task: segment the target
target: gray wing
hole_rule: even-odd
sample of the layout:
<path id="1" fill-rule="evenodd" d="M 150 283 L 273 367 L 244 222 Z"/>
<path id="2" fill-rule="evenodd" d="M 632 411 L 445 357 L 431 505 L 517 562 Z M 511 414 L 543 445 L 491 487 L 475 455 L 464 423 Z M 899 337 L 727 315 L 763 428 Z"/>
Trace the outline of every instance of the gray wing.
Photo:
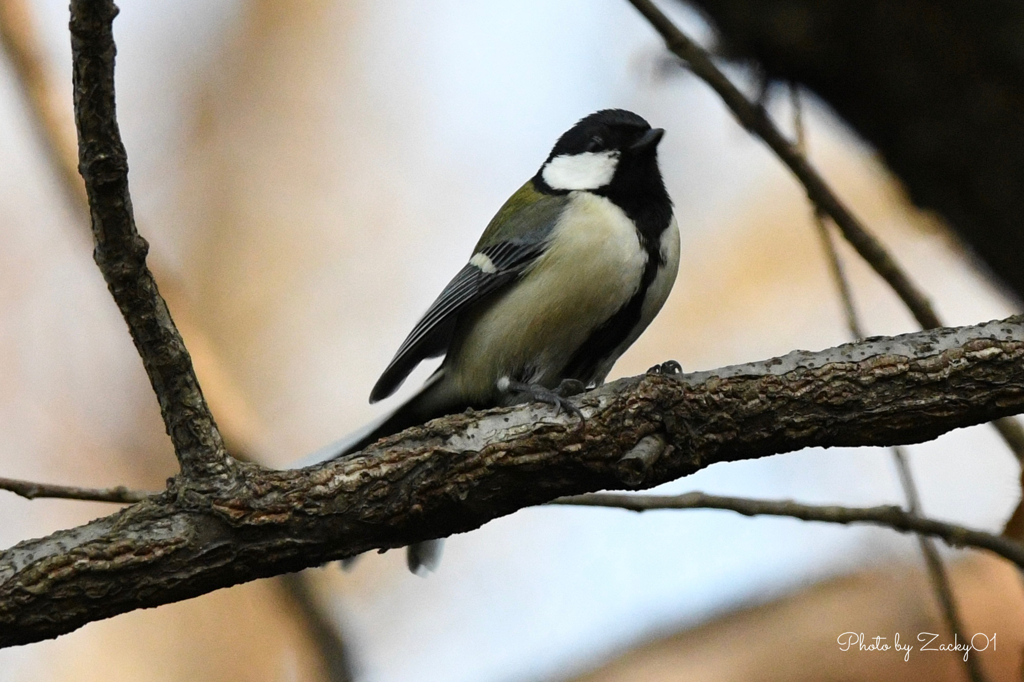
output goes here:
<path id="1" fill-rule="evenodd" d="M 540 229 L 521 237 L 499 242 L 480 249 L 471 261 L 449 283 L 410 333 L 375 385 L 370 396 L 370 403 L 390 396 L 421 361 L 447 352 L 459 314 L 511 283 L 545 251 L 547 238 L 556 221 L 552 221 Z M 482 253 L 490 262 L 479 257 Z"/>

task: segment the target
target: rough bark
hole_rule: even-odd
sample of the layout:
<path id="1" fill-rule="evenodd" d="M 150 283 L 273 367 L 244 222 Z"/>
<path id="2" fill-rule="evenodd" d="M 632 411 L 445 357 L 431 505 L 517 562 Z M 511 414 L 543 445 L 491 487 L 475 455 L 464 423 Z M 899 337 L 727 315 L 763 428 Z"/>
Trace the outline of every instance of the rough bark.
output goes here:
<path id="1" fill-rule="evenodd" d="M 302 470 L 274 471 L 239 462 L 236 476 L 194 486 L 185 477 L 172 480 L 166 492 L 86 525 L 20 544 L 0 554 L 0 647 L 58 636 L 93 620 L 203 594 L 218 588 L 362 553 L 471 530 L 494 518 L 558 497 L 608 488 L 647 488 L 694 472 L 713 463 L 762 457 L 814 446 L 854 446 L 920 442 L 957 428 L 1024 411 L 1024 319 L 1013 318 L 972 327 L 933 330 L 891 338 L 874 338 L 816 353 L 798 352 L 770 360 L 680 376 L 655 374 L 618 381 L 575 400 L 587 416 L 585 430 L 572 418 L 535 405 L 450 416 L 404 432 L 355 455 Z M 653 434 L 666 445 L 657 457 L 650 455 Z"/>
<path id="2" fill-rule="evenodd" d="M 1024 49 L 1024 4 L 1016 0 L 987 0 L 983 3 L 951 0 L 693 0 L 720 32 L 724 54 L 756 61 L 770 78 L 798 82 L 816 93 L 881 153 L 889 167 L 904 183 L 916 204 L 940 213 L 999 279 L 1024 301 L 1024 269 L 1019 267 L 1024 243 L 1024 115 Z"/>
<path id="3" fill-rule="evenodd" d="M 713 463 L 761 457 L 812 446 L 881 445 L 922 441 L 949 430 L 1024 411 L 1024 321 L 1016 318 L 963 329 L 942 329 L 889 339 L 874 339 L 818 353 L 795 353 L 769 361 L 682 376 L 653 375 L 620 381 L 577 399 L 587 416 L 586 427 L 537 405 L 450 416 L 404 432 L 353 456 L 299 471 L 273 471 L 228 458 L 192 370 L 190 359 L 145 263 L 147 245 L 135 229 L 127 181 L 127 164 L 114 113 L 112 20 L 117 10 L 109 0 L 73 0 L 71 26 L 81 171 L 88 190 L 98 263 L 125 318 L 155 390 L 183 471 L 165 492 L 86 525 L 20 544 L 0 554 L 0 647 L 58 636 L 93 620 L 203 594 L 211 590 L 381 548 L 388 548 L 465 531 L 528 505 L 604 488 L 646 488 L 696 471 Z"/>
<path id="4" fill-rule="evenodd" d="M 118 11 L 111 1 L 77 0 L 71 3 L 70 25 L 73 61 L 73 96 L 79 144 L 79 166 L 88 194 L 95 244 L 94 257 L 126 322 L 160 404 L 162 415 L 182 470 L 195 480 L 206 477 L 228 476 L 231 463 L 193 371 L 191 359 L 146 263 L 148 243 L 137 233 L 129 191 L 127 155 L 120 136 L 115 109 L 114 80 L 115 49 L 111 24 Z"/>

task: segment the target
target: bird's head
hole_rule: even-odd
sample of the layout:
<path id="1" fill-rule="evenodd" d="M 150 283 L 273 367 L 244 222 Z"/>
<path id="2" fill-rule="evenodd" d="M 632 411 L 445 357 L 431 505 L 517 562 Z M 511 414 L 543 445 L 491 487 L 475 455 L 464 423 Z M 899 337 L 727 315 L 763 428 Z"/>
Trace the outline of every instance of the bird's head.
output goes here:
<path id="1" fill-rule="evenodd" d="M 657 164 L 657 146 L 664 132 L 663 128 L 653 128 L 641 117 L 629 111 L 618 109 L 609 109 L 596 112 L 582 119 L 560 137 L 534 180 L 540 189 L 557 193 L 580 190 L 608 192 L 617 186 L 623 189 L 638 187 L 650 182 L 662 186 Z"/>

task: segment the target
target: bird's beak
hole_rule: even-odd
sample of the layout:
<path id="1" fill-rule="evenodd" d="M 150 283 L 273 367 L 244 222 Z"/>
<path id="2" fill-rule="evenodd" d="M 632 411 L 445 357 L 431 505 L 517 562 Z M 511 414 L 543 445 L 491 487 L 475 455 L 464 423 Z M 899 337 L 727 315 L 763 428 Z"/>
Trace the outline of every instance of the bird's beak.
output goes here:
<path id="1" fill-rule="evenodd" d="M 630 151 L 642 151 L 657 146 L 664 134 L 664 129 L 658 128 L 653 128 L 644 133 L 642 137 L 630 146 Z"/>

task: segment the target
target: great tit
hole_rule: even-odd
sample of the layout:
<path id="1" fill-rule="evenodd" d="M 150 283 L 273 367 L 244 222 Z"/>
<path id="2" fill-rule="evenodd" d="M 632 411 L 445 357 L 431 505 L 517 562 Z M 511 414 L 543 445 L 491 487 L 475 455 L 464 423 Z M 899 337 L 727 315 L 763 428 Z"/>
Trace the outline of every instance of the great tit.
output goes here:
<path id="1" fill-rule="evenodd" d="M 370 393 L 371 403 L 389 397 L 421 361 L 444 354 L 443 362 L 414 396 L 377 423 L 318 454 L 320 460 L 357 451 L 378 439 L 447 414 L 537 399 L 559 403 L 558 389 L 567 382 L 584 388 L 601 384 L 623 352 L 639 337 L 662 307 L 676 279 L 679 256 L 679 232 L 657 162 L 657 146 L 664 133 L 633 112 L 609 108 L 584 117 L 560 137 L 538 172 L 507 200 L 488 225 L 465 266 L 453 278 L 408 335 Z M 409 548 L 409 564 L 413 571 L 436 562 L 438 543 L 424 543 Z"/>

